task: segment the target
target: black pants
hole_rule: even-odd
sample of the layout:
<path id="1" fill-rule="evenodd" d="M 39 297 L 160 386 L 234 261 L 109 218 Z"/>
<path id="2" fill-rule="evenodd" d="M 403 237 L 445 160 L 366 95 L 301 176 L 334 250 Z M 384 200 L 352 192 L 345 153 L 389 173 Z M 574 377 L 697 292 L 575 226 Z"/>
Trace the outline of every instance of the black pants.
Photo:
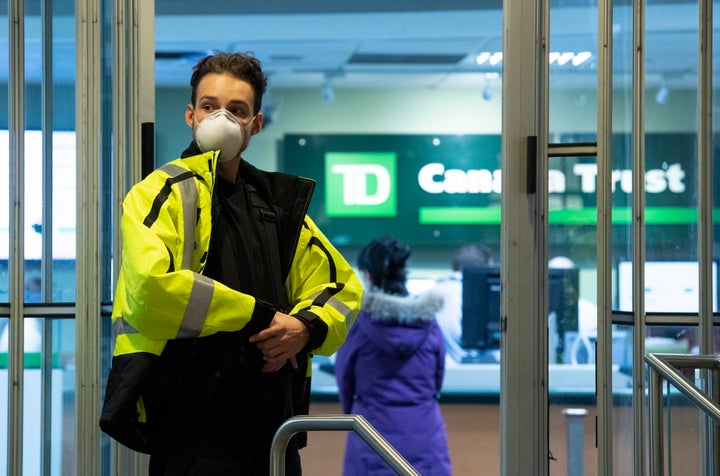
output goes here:
<path id="1" fill-rule="evenodd" d="M 184 449 L 168 450 L 162 453 L 152 454 L 150 458 L 149 476 L 267 476 L 269 472 L 269 455 L 267 460 L 255 457 L 253 461 L 241 461 L 203 454 L 198 449 Z M 286 476 L 301 476 L 302 474 L 299 455 L 293 438 L 289 444 L 285 460 Z"/>
<path id="2" fill-rule="evenodd" d="M 296 413 L 293 398 L 293 372 L 289 364 L 274 373 L 261 373 L 263 359 L 257 347 L 248 343 L 245 334 L 240 333 L 221 333 L 202 338 L 169 341 L 160 359 L 159 370 L 143 397 L 148 416 L 147 421 L 151 443 L 150 475 L 195 476 L 206 475 L 233 475 L 266 476 L 269 472 L 271 444 L 276 431 L 285 420 Z M 297 435 L 289 440 L 286 455 L 286 474 L 297 476 L 301 474 Z"/>

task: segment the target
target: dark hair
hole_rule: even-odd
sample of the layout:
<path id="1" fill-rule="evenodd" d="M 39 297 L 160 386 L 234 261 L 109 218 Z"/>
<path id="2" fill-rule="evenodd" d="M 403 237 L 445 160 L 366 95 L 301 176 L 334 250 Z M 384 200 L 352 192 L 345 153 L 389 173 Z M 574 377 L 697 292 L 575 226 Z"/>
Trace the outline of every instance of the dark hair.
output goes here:
<path id="1" fill-rule="evenodd" d="M 454 271 L 459 271 L 468 266 L 474 266 L 481 267 L 494 265 L 494 262 L 491 250 L 486 245 L 470 243 L 462 246 L 455 254 L 452 265 Z"/>
<path id="2" fill-rule="evenodd" d="M 203 77 L 210 73 L 220 74 L 227 73 L 238 79 L 245 81 L 252 87 L 254 94 L 254 114 L 260 112 L 262 105 L 262 99 L 267 87 L 267 79 L 262 70 L 260 61 L 250 53 L 229 53 L 219 52 L 212 55 L 207 56 L 202 59 L 194 66 L 192 75 L 190 81 L 191 89 L 191 104 L 195 105 L 197 89 L 198 85 Z"/>
<path id="3" fill-rule="evenodd" d="M 381 237 L 373 240 L 360 251 L 358 258 L 358 269 L 369 272 L 371 283 L 376 287 L 386 293 L 391 294 L 405 296 L 409 294 L 406 285 L 407 274 L 406 267 L 406 262 L 410 255 L 410 248 L 391 237 Z"/>

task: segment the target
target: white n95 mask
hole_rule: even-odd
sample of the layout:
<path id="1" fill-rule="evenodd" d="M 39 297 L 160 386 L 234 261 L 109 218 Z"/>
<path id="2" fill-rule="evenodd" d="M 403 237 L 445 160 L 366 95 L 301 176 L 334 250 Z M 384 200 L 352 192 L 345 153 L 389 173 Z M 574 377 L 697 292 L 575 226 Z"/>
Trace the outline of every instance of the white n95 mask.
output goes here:
<path id="1" fill-rule="evenodd" d="M 244 140 L 244 131 L 241 125 L 230 112 L 224 109 L 219 109 L 205 117 L 198 125 L 195 132 L 195 139 L 198 146 L 202 152 L 206 152 L 214 150 L 220 150 L 218 157 L 218 161 L 223 162 L 228 161 L 234 158 L 240 153 Z"/>

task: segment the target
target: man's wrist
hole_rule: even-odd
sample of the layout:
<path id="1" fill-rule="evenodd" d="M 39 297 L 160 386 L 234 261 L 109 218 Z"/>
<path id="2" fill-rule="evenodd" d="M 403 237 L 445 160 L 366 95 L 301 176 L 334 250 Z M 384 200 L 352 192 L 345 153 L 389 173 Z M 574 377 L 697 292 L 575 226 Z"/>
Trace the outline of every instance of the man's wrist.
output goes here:
<path id="1" fill-rule="evenodd" d="M 308 352 L 321 346 L 327 336 L 328 330 L 327 324 L 323 321 L 315 314 L 307 311 L 300 311 L 297 313 L 291 315 L 304 323 L 309 334 L 308 343 L 303 350 Z"/>

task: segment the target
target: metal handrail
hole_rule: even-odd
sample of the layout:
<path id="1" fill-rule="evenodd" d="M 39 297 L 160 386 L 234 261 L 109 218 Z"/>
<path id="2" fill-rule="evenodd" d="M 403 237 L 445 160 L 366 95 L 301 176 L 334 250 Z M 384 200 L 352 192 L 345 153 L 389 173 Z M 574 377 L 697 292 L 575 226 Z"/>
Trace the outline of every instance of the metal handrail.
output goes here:
<path id="1" fill-rule="evenodd" d="M 662 377 L 682 393 L 697 407 L 720 425 L 720 405 L 701 391 L 685 376 L 677 370 L 678 368 L 707 369 L 714 371 L 720 369 L 720 357 L 715 355 L 701 355 L 656 354 L 650 353 L 645 356 L 645 361 L 650 369 L 649 401 L 650 411 L 650 474 L 664 474 L 664 440 L 662 432 Z M 715 394 L 718 390 L 718 381 L 714 373 L 710 390 Z M 717 460 L 711 457 L 709 465 L 714 465 Z M 713 441 L 713 446 L 717 449 L 717 444 Z"/>
<path id="2" fill-rule="evenodd" d="M 650 366 L 654 370 L 667 380 L 690 400 L 690 401 L 701 409 L 718 423 L 720 423 L 720 404 L 713 401 L 700 391 L 693 384 L 688 381 L 686 377 L 677 371 L 676 368 L 691 368 L 720 369 L 720 357 L 713 355 L 700 356 L 692 355 L 658 354 L 649 353 L 645 356 L 645 360 Z"/>
<path id="3" fill-rule="evenodd" d="M 360 415 L 352 414 L 340 414 L 318 416 L 308 415 L 296 416 L 285 421 L 276 432 L 271 446 L 270 463 L 270 476 L 285 476 L 284 455 L 290 438 L 298 432 L 307 431 L 353 431 L 361 437 L 399 476 L 421 476 L 411 464 L 364 418 Z"/>

